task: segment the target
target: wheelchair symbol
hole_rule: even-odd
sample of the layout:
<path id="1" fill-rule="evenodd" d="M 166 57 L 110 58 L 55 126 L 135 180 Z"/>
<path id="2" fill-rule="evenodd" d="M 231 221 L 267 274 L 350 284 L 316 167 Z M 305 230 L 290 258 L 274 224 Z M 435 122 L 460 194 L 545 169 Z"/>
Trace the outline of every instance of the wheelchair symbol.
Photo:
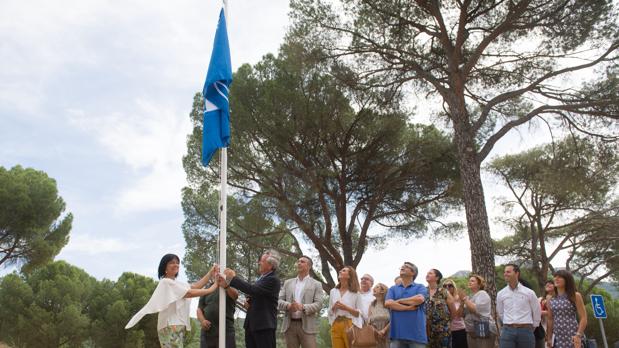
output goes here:
<path id="1" fill-rule="evenodd" d="M 604 310 L 601 305 L 601 304 L 596 302 L 595 305 L 595 311 L 597 315 L 602 315 L 604 314 Z"/>
<path id="2" fill-rule="evenodd" d="M 595 318 L 606 318 L 606 312 L 602 296 L 598 295 L 591 295 L 592 307 L 594 314 Z"/>

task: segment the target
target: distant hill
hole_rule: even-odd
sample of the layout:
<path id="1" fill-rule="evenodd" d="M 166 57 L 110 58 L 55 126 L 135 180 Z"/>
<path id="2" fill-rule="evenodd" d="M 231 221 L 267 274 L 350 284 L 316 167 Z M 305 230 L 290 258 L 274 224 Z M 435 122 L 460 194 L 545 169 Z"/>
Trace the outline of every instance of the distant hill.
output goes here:
<path id="1" fill-rule="evenodd" d="M 602 288 L 610 294 L 613 298 L 614 299 L 619 299 L 619 288 L 615 285 L 611 283 L 607 282 L 601 282 L 601 283 L 597 285 Z"/>
<path id="2" fill-rule="evenodd" d="M 460 278 L 467 277 L 471 272 L 472 271 L 465 270 L 461 270 L 459 271 L 458 271 L 449 277 L 450 278 Z"/>

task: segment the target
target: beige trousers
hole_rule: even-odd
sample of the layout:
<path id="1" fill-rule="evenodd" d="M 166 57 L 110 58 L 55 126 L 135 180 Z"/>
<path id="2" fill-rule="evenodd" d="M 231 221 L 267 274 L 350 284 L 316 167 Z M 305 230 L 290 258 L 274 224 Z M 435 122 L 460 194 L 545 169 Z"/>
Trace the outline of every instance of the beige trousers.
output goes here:
<path id="1" fill-rule="evenodd" d="M 285 339 L 287 348 L 316 348 L 316 334 L 309 334 L 304 332 L 302 326 L 302 322 L 295 320 L 291 320 L 288 328 L 284 334 Z"/>

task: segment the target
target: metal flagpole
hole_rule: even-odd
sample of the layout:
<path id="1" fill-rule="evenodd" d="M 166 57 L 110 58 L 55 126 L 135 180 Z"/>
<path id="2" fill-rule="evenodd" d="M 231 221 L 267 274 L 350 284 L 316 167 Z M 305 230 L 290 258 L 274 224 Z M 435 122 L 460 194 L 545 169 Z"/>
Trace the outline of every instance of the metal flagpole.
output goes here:
<path id="1" fill-rule="evenodd" d="M 221 272 L 226 268 L 226 228 L 227 198 L 227 148 L 220 148 L 220 179 L 221 183 L 220 196 L 220 230 L 219 247 L 220 257 L 219 264 Z M 219 329 L 219 348 L 225 348 L 226 330 L 225 318 L 226 310 L 226 290 L 220 287 L 219 290 Z"/>
<path id="2" fill-rule="evenodd" d="M 221 273 L 226 268 L 227 254 L 227 198 L 227 148 L 223 146 L 220 150 L 221 161 L 220 159 L 220 180 L 221 184 L 220 195 L 220 230 L 219 247 L 220 257 L 219 264 Z M 227 300 L 226 290 L 220 287 L 219 290 L 219 314 L 218 323 L 219 337 L 218 348 L 225 348 L 226 344 L 226 298 Z M 224 6 L 224 14 L 227 28 L 229 27 L 228 16 L 228 5 L 227 0 L 223 0 Z"/>

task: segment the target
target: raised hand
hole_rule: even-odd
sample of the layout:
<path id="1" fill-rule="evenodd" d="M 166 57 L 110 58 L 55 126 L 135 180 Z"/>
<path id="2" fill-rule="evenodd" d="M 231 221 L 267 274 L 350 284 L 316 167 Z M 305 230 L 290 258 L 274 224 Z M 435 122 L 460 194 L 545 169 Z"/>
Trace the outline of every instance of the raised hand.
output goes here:
<path id="1" fill-rule="evenodd" d="M 226 279 L 231 279 L 235 277 L 236 276 L 236 272 L 234 270 L 227 268 L 224 271 L 224 273 L 226 277 Z"/>
<path id="2" fill-rule="evenodd" d="M 218 274 L 217 277 L 217 282 L 218 286 L 219 286 L 223 288 L 227 286 L 226 278 L 221 275 Z"/>
<path id="3" fill-rule="evenodd" d="M 466 296 L 466 294 L 463 289 L 458 289 L 458 294 L 459 300 L 463 301 Z"/>

